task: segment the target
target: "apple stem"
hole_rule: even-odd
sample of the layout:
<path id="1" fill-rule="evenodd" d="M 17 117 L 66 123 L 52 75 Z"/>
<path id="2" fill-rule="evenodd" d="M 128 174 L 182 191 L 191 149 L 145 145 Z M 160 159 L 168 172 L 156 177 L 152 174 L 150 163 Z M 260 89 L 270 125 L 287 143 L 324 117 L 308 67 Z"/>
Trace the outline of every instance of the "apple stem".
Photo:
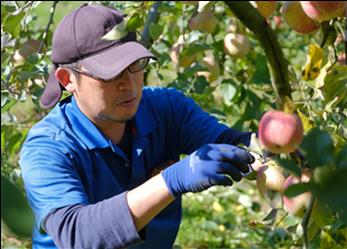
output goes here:
<path id="1" fill-rule="evenodd" d="M 308 226 L 310 217 L 312 212 L 313 206 L 315 199 L 314 195 L 312 194 L 310 199 L 309 204 L 302 221 L 301 223 L 303 230 L 303 247 L 304 249 L 308 249 L 309 248 L 308 233 Z"/>

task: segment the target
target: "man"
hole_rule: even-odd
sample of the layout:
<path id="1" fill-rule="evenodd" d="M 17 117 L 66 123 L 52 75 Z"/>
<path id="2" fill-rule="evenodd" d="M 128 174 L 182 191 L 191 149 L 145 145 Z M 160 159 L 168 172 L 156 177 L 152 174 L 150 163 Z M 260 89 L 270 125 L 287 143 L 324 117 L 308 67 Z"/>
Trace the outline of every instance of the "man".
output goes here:
<path id="1" fill-rule="evenodd" d="M 216 185 L 229 186 L 249 171 L 249 165 L 255 160 L 248 152 L 234 145 L 241 143 L 248 145 L 251 133 L 242 133 L 218 123 L 216 119 L 201 110 L 191 99 L 174 89 L 143 88 L 143 70 L 150 58 L 156 58 L 137 41 L 133 31 L 115 39 L 109 39 L 116 26 L 123 21 L 123 14 L 111 8 L 95 5 L 84 5 L 70 13 L 59 24 L 53 37 L 51 58 L 54 66 L 40 101 L 43 107 L 52 107 L 59 101 L 63 88 L 72 94 L 58 103 L 48 115 L 31 129 L 21 151 L 20 164 L 29 202 L 35 214 L 36 221 L 33 236 L 33 248 L 117 248 L 125 247 L 144 248 L 170 248 L 174 243 L 181 219 L 181 195 L 187 192 L 199 192 Z M 179 161 L 180 154 L 187 154 L 184 160 Z"/>

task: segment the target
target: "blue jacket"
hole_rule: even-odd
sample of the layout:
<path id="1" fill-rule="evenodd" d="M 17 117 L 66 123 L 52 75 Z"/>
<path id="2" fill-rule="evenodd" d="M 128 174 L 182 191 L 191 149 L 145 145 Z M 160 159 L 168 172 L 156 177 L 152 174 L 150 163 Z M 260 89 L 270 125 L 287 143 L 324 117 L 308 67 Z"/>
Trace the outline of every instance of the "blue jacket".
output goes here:
<path id="1" fill-rule="evenodd" d="M 84 214 L 81 210 L 80 216 L 71 216 L 69 222 L 73 224 L 68 240 L 73 240 L 69 246 L 73 247 L 112 248 L 126 246 L 133 244 L 140 248 L 171 248 L 175 240 L 181 219 L 181 198 L 177 199 L 160 213 L 144 228 L 143 236 L 139 235 L 134 226 L 124 195 L 129 190 L 141 184 L 160 171 L 161 167 L 178 160 L 181 154 L 190 154 L 204 144 L 214 142 L 220 134 L 229 128 L 206 113 L 189 98 L 173 88 L 144 88 L 139 108 L 133 120 L 132 145 L 132 158 L 128 158 L 124 152 L 101 133 L 98 129 L 77 107 L 74 97 L 69 97 L 60 102 L 48 115 L 31 129 L 21 151 L 20 163 L 28 200 L 35 214 L 36 222 L 33 234 L 33 248 L 57 248 L 51 236 L 45 232 L 44 225 L 48 214 L 65 207 L 85 207 Z"/>

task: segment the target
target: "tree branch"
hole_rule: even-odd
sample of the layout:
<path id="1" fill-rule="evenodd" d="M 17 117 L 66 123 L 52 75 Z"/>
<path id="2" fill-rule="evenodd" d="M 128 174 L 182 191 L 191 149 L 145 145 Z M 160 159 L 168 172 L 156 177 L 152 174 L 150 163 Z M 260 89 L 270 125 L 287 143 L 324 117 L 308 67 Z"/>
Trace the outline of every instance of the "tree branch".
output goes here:
<path id="1" fill-rule="evenodd" d="M 44 34 L 43 32 L 42 40 L 40 46 L 38 50 L 38 53 L 41 53 L 49 30 L 50 26 L 53 22 L 53 18 L 55 13 L 56 5 L 57 5 L 59 1 L 53 1 L 52 8 L 51 6 L 49 18 Z"/>
<path id="2" fill-rule="evenodd" d="M 144 29 L 142 35 L 142 41 L 144 45 L 148 48 L 150 47 L 151 43 L 150 35 L 149 32 L 149 28 L 151 23 L 155 23 L 158 19 L 159 14 L 158 9 L 162 3 L 161 1 L 155 1 L 155 2 L 151 7 L 148 14 L 148 17 L 144 26 Z"/>
<path id="3" fill-rule="evenodd" d="M 284 57 L 283 53 L 276 36 L 268 24 L 266 20 L 249 2 L 239 1 L 224 1 L 225 3 L 239 20 L 249 29 L 253 32 L 255 36 L 259 41 L 261 45 L 265 52 L 268 61 L 268 65 L 271 77 L 272 85 L 276 93 L 277 97 L 276 101 L 279 108 L 282 108 L 286 98 L 287 97 L 291 98 L 291 93 L 292 91 L 289 83 L 288 70 L 288 62 Z"/>

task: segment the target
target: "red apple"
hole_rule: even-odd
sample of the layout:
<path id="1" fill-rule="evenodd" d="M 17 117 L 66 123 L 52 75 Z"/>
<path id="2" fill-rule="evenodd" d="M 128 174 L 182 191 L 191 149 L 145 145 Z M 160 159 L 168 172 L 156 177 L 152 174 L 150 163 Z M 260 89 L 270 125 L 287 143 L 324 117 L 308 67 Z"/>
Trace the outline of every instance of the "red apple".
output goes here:
<path id="1" fill-rule="evenodd" d="M 246 55 L 249 51 L 250 47 L 248 39 L 244 36 L 240 34 L 230 33 L 226 35 L 224 39 L 224 51 L 232 56 L 239 58 L 240 58 Z"/>
<path id="2" fill-rule="evenodd" d="M 347 3 L 346 1 L 300 1 L 300 3 L 304 11 L 308 17 L 316 21 L 320 22 L 330 20 L 346 13 Z"/>
<path id="3" fill-rule="evenodd" d="M 265 192 L 270 189 L 270 190 L 274 190 L 278 192 L 282 192 L 283 190 L 285 179 L 281 170 L 279 167 L 270 165 L 264 165 L 259 168 L 257 172 L 257 186 L 259 191 L 262 196 L 265 196 Z"/>
<path id="4" fill-rule="evenodd" d="M 289 114 L 284 112 L 278 111 L 267 111 L 262 117 L 260 121 L 259 126 L 258 133 L 261 144 L 269 151 L 276 154 L 283 153 L 287 153 L 294 152 L 298 147 L 302 141 L 303 137 L 303 126 L 301 121 L 299 117 L 295 114 Z"/>
<path id="5" fill-rule="evenodd" d="M 294 215 L 299 217 L 303 217 L 308 206 L 310 198 L 311 198 L 311 194 L 310 192 L 306 192 L 292 198 L 287 197 L 283 195 L 283 203 L 286 210 L 290 213 Z M 294 184 L 296 184 L 300 182 L 309 182 L 311 177 L 311 175 L 310 171 L 306 170 L 302 172 L 302 175 L 300 179 L 292 175 L 288 177 L 285 181 L 284 186 L 284 190 L 288 188 L 290 186 Z"/>
<path id="6" fill-rule="evenodd" d="M 41 42 L 40 41 L 31 39 L 31 40 L 26 41 L 20 49 L 16 50 L 13 56 L 14 63 L 17 64 L 23 64 L 28 57 L 33 54 L 37 52 L 41 44 Z"/>
<path id="7" fill-rule="evenodd" d="M 281 16 L 274 16 L 273 19 L 275 25 L 274 25 L 276 29 L 280 28 L 282 25 L 282 20 Z"/>
<path id="8" fill-rule="evenodd" d="M 270 165 L 264 165 L 259 168 L 257 172 L 256 181 L 257 186 L 260 196 L 273 208 L 278 208 L 282 207 L 282 195 L 285 178 L 283 175 L 282 170 L 278 166 Z"/>
<path id="9" fill-rule="evenodd" d="M 319 27 L 318 23 L 308 17 L 303 10 L 301 6 L 299 1 L 285 1 L 283 6 L 280 11 L 282 15 L 285 22 L 294 30 L 299 33 L 303 34 L 312 32 L 317 30 Z"/>
<path id="10" fill-rule="evenodd" d="M 213 33 L 215 30 L 217 26 L 218 20 L 210 10 L 205 10 L 203 11 L 198 13 L 189 20 L 188 27 L 192 30 L 197 30 L 208 33 Z"/>
<path id="11" fill-rule="evenodd" d="M 272 16 L 273 13 L 276 9 L 277 1 L 251 1 L 251 3 L 259 12 L 264 18 L 268 18 Z"/>
<path id="12" fill-rule="evenodd" d="M 347 65 L 346 60 L 346 54 L 340 54 L 338 57 L 338 63 L 342 65 Z"/>

